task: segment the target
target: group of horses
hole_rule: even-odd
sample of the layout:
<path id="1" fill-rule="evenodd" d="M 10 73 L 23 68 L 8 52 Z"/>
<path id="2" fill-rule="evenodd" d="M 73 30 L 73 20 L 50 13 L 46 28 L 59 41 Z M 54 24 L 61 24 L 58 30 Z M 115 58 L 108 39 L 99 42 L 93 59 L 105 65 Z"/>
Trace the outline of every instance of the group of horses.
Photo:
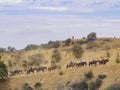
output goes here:
<path id="1" fill-rule="evenodd" d="M 29 68 L 26 70 L 24 70 L 25 71 L 27 75 L 31 73 L 40 72 L 40 71 L 44 72 L 46 70 L 51 71 L 57 69 L 57 65 L 55 65 L 48 67 L 48 68 L 44 66 L 41 66 L 37 68 L 36 67 L 34 68 Z M 13 76 L 16 75 L 24 73 L 23 72 L 23 70 L 21 69 L 20 70 L 16 69 L 17 70 L 10 71 L 8 72 L 9 76 Z"/>
<path id="2" fill-rule="evenodd" d="M 103 59 L 101 60 L 94 60 L 87 62 L 89 63 L 85 62 L 73 63 L 68 64 L 67 63 L 66 68 L 77 66 L 78 67 L 85 66 L 90 65 L 88 66 L 93 66 L 94 65 L 95 66 L 100 65 L 104 65 L 108 62 L 110 61 L 107 59 Z"/>
<path id="3" fill-rule="evenodd" d="M 68 69 L 68 68 L 76 66 L 77 67 L 87 66 L 87 65 L 91 66 L 95 66 L 103 64 L 103 65 L 107 63 L 108 62 L 110 61 L 107 59 L 103 59 L 101 60 L 94 60 L 87 62 L 89 63 L 85 62 L 74 63 L 70 63 L 66 65 L 66 69 Z M 27 70 L 23 70 L 25 71 L 27 75 L 31 73 L 40 72 L 40 71 L 44 72 L 46 70 L 51 71 L 56 69 L 59 67 L 57 65 L 53 65 L 47 68 L 46 66 L 41 66 L 37 68 L 36 67 L 34 68 L 28 68 Z M 21 68 L 20 70 L 16 69 L 18 70 L 9 71 L 8 75 L 9 73 L 9 76 L 19 75 L 17 74 L 22 74 L 23 72 L 23 71 Z"/>

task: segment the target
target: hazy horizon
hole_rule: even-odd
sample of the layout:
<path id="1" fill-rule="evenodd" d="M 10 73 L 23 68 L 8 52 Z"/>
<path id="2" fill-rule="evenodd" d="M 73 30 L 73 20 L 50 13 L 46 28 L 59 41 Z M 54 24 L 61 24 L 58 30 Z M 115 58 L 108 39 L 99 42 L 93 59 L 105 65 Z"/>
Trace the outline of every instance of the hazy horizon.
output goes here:
<path id="1" fill-rule="evenodd" d="M 13 46 L 17 48 L 18 49 L 23 49 L 26 45 L 31 44 L 39 44 L 46 43 L 51 40 L 53 41 L 58 40 L 64 40 L 73 36 L 76 38 L 88 37 L 86 36 L 91 32 L 95 32 L 97 33 L 97 37 L 113 37 L 115 36 L 119 38 L 120 36 L 120 0 L 91 0 L 84 0 L 86 1 L 80 0 L 30 0 L 0 0 L 0 33 L 0 47 L 4 47 Z"/>

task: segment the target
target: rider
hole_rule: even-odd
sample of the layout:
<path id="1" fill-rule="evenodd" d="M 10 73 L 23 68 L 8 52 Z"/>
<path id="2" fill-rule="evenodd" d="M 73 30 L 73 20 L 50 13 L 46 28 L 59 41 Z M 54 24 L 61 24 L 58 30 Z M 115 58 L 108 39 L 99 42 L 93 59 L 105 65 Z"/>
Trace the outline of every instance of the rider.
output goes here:
<path id="1" fill-rule="evenodd" d="M 82 63 L 82 58 L 80 58 L 80 63 Z"/>
<path id="2" fill-rule="evenodd" d="M 29 69 L 32 70 L 32 66 L 29 66 Z"/>

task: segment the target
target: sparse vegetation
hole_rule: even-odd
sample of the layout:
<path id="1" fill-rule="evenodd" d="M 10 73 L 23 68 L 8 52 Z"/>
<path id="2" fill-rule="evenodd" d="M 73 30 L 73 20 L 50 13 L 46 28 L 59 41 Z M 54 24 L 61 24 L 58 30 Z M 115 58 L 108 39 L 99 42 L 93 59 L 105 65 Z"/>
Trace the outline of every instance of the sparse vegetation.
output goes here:
<path id="1" fill-rule="evenodd" d="M 78 45 L 74 45 L 72 49 L 73 53 L 73 55 L 76 56 L 74 57 L 78 59 L 82 57 L 84 51 L 82 47 Z"/>
<path id="2" fill-rule="evenodd" d="M 35 65 L 40 66 L 41 62 L 42 64 L 43 59 L 43 55 L 40 53 L 36 53 L 38 54 L 34 54 L 30 56 L 29 55 L 29 60 L 28 64 L 31 65 Z"/>
<path id="3" fill-rule="evenodd" d="M 27 51 L 28 50 L 33 50 L 41 48 L 40 47 L 40 45 L 39 45 L 32 44 L 28 45 L 23 49 Z"/>
<path id="4" fill-rule="evenodd" d="M 22 90 L 34 90 L 28 83 L 24 83 L 21 89 Z"/>
<path id="5" fill-rule="evenodd" d="M 71 38 L 68 38 L 65 42 L 65 46 L 69 46 L 71 43 Z"/>
<path id="6" fill-rule="evenodd" d="M 41 89 L 41 84 L 42 83 L 38 82 L 37 83 L 36 82 L 34 86 L 35 90 L 41 90 L 42 88 Z"/>
<path id="7" fill-rule="evenodd" d="M 58 63 L 61 59 L 61 57 L 60 53 L 56 48 L 53 52 L 51 59 L 52 59 L 51 62 L 54 63 Z"/>
<path id="8" fill-rule="evenodd" d="M 94 76 L 92 72 L 93 71 L 90 71 L 84 74 L 84 75 L 87 80 L 91 80 Z"/>
<path id="9" fill-rule="evenodd" d="M 104 90 L 120 90 L 120 83 L 118 82 L 116 83 L 115 83 L 110 86 L 106 89 Z"/>

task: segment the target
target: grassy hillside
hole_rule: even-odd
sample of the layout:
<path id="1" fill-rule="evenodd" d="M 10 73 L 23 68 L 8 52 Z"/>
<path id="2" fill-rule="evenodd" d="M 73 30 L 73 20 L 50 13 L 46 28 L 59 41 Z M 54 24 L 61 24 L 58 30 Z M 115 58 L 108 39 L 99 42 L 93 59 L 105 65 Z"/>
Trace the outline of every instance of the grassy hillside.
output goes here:
<path id="1" fill-rule="evenodd" d="M 41 48 L 33 50 L 24 50 L 18 51 L 11 53 L 1 53 L 2 59 L 8 67 L 8 70 L 14 70 L 16 67 L 23 70 L 22 74 L 17 75 L 9 77 L 9 83 L 8 81 L 7 83 L 12 90 L 13 90 L 16 88 L 20 89 L 25 82 L 26 84 L 26 82 L 33 87 L 35 83 L 39 82 L 43 84 L 42 85 L 43 90 L 58 90 L 57 87 L 64 87 L 64 90 L 67 90 L 73 83 L 84 79 L 84 73 L 86 73 L 92 70 L 95 78 L 100 74 L 104 74 L 108 77 L 107 78 L 103 80 L 103 83 L 99 90 L 103 90 L 110 85 L 116 82 L 116 81 L 120 81 L 120 76 L 119 78 L 120 72 L 120 65 L 115 62 L 115 60 L 117 56 L 120 52 L 120 38 L 99 38 L 92 42 L 86 42 L 86 39 L 72 39 L 69 45 L 66 46 L 64 41 L 60 43 L 60 47 L 56 48 L 51 48 L 50 44 L 49 47 L 45 48 Z M 83 67 L 75 67 L 66 69 L 66 65 L 71 61 L 78 63 L 80 59 L 74 57 L 72 49 L 76 44 L 82 47 L 84 51 L 81 58 L 82 58 L 82 60 L 88 63 L 90 61 L 94 58 L 95 59 L 101 59 L 101 57 L 108 58 L 109 60 L 109 62 L 105 65 L 90 66 L 90 68 L 88 65 Z M 37 67 L 40 65 L 49 67 L 51 64 L 51 63 L 53 52 L 53 51 L 57 49 L 59 52 L 61 57 L 60 61 L 55 63 L 55 64 L 59 66 L 59 68 L 50 72 L 46 70 L 43 72 L 36 72 L 33 74 L 26 75 L 26 71 L 24 70 L 28 69 L 28 68 L 31 63 L 33 67 Z M 34 59 L 40 61 L 38 62 L 39 64 L 34 63 L 36 62 L 29 63 Z M 4 83 L 3 83 L 0 90 L 6 90 L 3 88 L 6 83 L 6 82 Z M 69 81 L 69 85 L 68 83 Z"/>

